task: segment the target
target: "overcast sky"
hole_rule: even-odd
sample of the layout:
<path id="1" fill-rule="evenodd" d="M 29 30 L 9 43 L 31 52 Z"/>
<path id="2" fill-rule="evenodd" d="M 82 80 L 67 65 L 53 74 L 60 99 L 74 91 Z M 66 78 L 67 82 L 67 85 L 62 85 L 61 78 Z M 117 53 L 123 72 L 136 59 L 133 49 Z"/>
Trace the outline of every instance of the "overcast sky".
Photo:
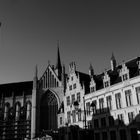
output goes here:
<path id="1" fill-rule="evenodd" d="M 113 52 L 118 63 L 120 63 L 124 60 L 126 61 L 135 57 L 140 56 L 140 4 L 133 1 L 132 2 L 124 1 L 114 1 L 114 2 L 107 0 L 96 2 L 76 0 L 6 0 L 0 0 L 0 20 L 2 23 L 0 30 L 0 83 L 4 83 L 24 81 L 33 80 L 34 68 L 36 64 L 38 65 L 39 77 L 44 72 L 48 63 L 48 59 L 55 66 L 56 62 L 57 40 L 60 40 L 60 52 L 62 63 L 66 64 L 66 68 L 68 71 L 68 64 L 72 61 L 76 62 L 78 70 L 88 73 L 89 64 L 92 63 L 96 74 L 103 72 L 106 68 L 110 68 L 110 60 L 112 52 Z"/>

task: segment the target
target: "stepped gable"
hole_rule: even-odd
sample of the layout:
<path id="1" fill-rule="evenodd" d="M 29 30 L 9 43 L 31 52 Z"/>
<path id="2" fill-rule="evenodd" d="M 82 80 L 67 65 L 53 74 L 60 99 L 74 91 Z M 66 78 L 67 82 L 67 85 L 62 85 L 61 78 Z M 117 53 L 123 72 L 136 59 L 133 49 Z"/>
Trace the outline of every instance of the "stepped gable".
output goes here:
<path id="1" fill-rule="evenodd" d="M 139 75 L 138 62 L 139 60 L 140 62 L 140 57 L 136 57 L 138 58 L 135 58 L 126 62 L 125 63 L 126 67 L 130 70 L 129 71 L 130 78 L 132 78 Z M 107 74 L 109 75 L 110 79 L 110 84 L 113 85 L 118 83 L 122 81 L 120 76 L 119 73 L 122 67 L 121 63 L 120 65 L 118 65 L 112 72 L 111 68 L 110 70 L 107 70 Z M 103 79 L 104 73 L 102 73 L 98 75 L 94 75 L 93 77 L 95 81 L 96 85 L 96 89 L 99 90 L 103 88 L 104 88 L 103 85 Z"/>

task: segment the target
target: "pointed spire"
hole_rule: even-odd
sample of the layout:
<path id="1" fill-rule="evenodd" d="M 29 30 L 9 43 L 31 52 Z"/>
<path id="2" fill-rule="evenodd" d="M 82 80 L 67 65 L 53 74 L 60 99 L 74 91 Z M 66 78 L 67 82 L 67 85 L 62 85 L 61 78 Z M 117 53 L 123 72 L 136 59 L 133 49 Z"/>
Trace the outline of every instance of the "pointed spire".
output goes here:
<path id="1" fill-rule="evenodd" d="M 36 89 L 37 87 L 38 75 L 38 71 L 37 66 L 36 64 L 35 69 L 33 81 L 33 88 Z"/>
<path id="2" fill-rule="evenodd" d="M 37 79 L 38 75 L 38 69 L 36 64 L 35 69 L 35 73 L 34 77 L 36 77 Z"/>
<path id="3" fill-rule="evenodd" d="M 61 80 L 61 76 L 62 70 L 61 62 L 59 48 L 59 41 L 57 41 L 57 60 L 56 64 L 55 71 L 59 79 L 60 80 Z"/>
<path id="4" fill-rule="evenodd" d="M 111 69 L 113 72 L 116 67 L 116 63 L 117 65 L 116 60 L 113 53 L 112 51 L 111 62 L 110 60 L 111 64 Z"/>
<path id="5" fill-rule="evenodd" d="M 90 62 L 89 71 L 89 75 L 92 77 L 94 74 L 94 70 L 91 63 Z"/>
<path id="6" fill-rule="evenodd" d="M 61 62 L 59 49 L 59 39 L 57 42 L 57 60 L 55 69 L 61 69 L 62 67 L 61 66 Z"/>

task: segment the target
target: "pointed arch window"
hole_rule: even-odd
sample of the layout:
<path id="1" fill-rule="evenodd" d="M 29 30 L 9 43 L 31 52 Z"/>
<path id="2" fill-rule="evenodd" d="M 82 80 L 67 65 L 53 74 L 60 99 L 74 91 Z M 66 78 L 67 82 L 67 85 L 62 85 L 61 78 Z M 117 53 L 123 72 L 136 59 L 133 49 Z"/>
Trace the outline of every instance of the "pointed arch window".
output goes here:
<path id="1" fill-rule="evenodd" d="M 26 106 L 27 112 L 26 116 L 26 120 L 31 120 L 31 103 L 32 102 L 28 101 Z"/>
<path id="2" fill-rule="evenodd" d="M 21 105 L 20 102 L 17 102 L 15 105 L 16 112 L 15 117 L 16 120 L 19 120 L 20 114 L 20 109 Z"/>
<path id="3" fill-rule="evenodd" d="M 8 102 L 5 104 L 4 111 L 4 120 L 8 120 L 9 113 L 7 112 L 9 112 L 10 104 Z"/>

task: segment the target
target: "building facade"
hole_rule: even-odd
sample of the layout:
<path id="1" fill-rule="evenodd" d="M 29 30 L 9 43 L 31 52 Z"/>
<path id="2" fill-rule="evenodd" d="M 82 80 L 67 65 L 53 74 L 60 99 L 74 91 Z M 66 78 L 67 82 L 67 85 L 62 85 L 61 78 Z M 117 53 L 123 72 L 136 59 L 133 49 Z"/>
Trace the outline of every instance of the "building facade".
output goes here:
<path id="1" fill-rule="evenodd" d="M 94 75 L 94 73 L 91 77 L 90 88 L 90 93 L 85 96 L 85 100 L 86 104 L 94 104 L 94 106 L 91 111 L 91 113 L 87 114 L 87 122 L 90 121 L 91 126 L 94 130 L 94 139 L 97 140 L 101 139 L 102 140 L 113 140 L 111 139 L 120 140 L 131 140 L 138 139 L 138 134 L 140 127 L 140 104 L 139 100 L 140 100 L 139 96 L 140 90 L 140 58 L 138 57 L 128 61 L 121 64 L 117 66 L 116 61 L 114 56 L 112 56 L 111 61 L 111 69 L 109 70 L 105 70 L 105 72 L 99 75 Z"/>
<path id="2" fill-rule="evenodd" d="M 123 61 L 121 65 L 117 65 L 114 55 L 112 53 L 111 62 L 111 69 L 107 70 L 100 74 L 96 75 L 91 64 L 89 70 L 89 75 L 83 74 L 87 76 L 82 83 L 80 82 L 81 78 L 80 74 L 76 70 L 74 64 L 71 64 L 70 67 L 64 99 L 64 113 L 65 125 L 77 125 L 82 128 L 93 130 L 95 140 L 113 140 L 111 139 L 120 140 L 139 140 L 140 120 L 140 62 L 140 58 L 138 57 L 128 61 L 124 62 Z M 87 84 L 87 88 L 85 88 L 85 83 Z M 80 99 L 78 98 L 80 94 Z M 76 87 L 75 85 L 76 82 Z"/>
<path id="3" fill-rule="evenodd" d="M 62 104 L 64 93 L 66 75 L 65 72 L 65 67 L 61 65 L 61 61 L 60 56 L 59 47 L 58 45 L 57 56 L 57 61 L 55 66 L 50 64 L 49 63 L 43 75 L 39 78 L 38 77 L 38 72 L 37 67 L 36 65 L 33 81 L 25 82 L 14 83 L 4 84 L 0 85 L 0 139 L 4 140 L 9 139 L 17 139 L 30 138 L 32 139 L 38 136 L 40 136 L 43 131 L 57 130 L 59 123 L 58 125 L 58 121 L 57 114 L 59 109 Z"/>

